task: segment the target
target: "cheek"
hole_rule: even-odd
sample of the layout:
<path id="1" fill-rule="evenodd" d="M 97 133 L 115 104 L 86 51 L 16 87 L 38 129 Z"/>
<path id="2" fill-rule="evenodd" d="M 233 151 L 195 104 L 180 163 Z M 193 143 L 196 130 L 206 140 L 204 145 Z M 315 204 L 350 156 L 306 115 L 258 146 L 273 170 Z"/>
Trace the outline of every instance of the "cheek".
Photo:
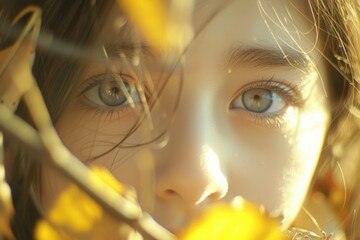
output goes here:
<path id="1" fill-rule="evenodd" d="M 317 164 L 324 140 L 329 120 L 329 115 L 323 108 L 316 107 L 301 115 L 298 128 L 294 130 L 293 137 L 290 142 L 293 146 L 291 165 L 284 171 L 284 178 L 285 180 L 282 189 L 284 197 L 288 199 L 285 203 L 285 215 L 290 215 L 298 210 L 297 205 L 300 206 L 309 186 Z"/>
<path id="2" fill-rule="evenodd" d="M 275 217 L 280 215 L 284 216 L 283 223 L 285 226 L 289 225 L 295 217 L 300 208 L 305 196 L 318 161 L 319 154 L 321 150 L 323 140 L 328 122 L 328 115 L 322 107 L 308 107 L 295 112 L 290 120 L 286 122 L 282 129 L 277 129 L 262 127 L 247 121 L 235 121 L 231 122 L 230 127 L 225 134 L 232 137 L 223 145 L 228 149 L 236 149 L 232 152 L 228 153 L 225 161 L 229 183 L 229 199 L 239 194 L 249 200 L 265 206 Z"/>
<path id="3" fill-rule="evenodd" d="M 87 165 L 94 165 L 108 169 L 113 174 L 116 179 L 122 183 L 130 185 L 139 190 L 145 188 L 152 189 L 151 183 L 148 179 L 154 179 L 149 169 L 145 169 L 145 167 L 154 165 L 152 155 L 147 154 L 144 158 L 144 151 L 132 146 L 145 142 L 151 137 L 147 127 L 143 127 L 138 129 L 128 137 L 127 136 L 130 130 L 138 120 L 137 109 L 115 113 L 111 116 L 108 114 L 96 113 L 82 109 L 81 105 L 75 103 L 70 105 L 65 110 L 56 124 L 56 128 L 59 135 L 65 146 L 77 157 Z M 61 176 L 51 177 L 55 171 L 50 171 L 46 170 L 44 174 L 44 182 L 49 182 L 49 187 L 45 187 L 44 194 L 47 202 L 52 202 L 59 190 L 53 191 L 51 185 L 60 185 L 62 190 L 67 183 Z M 140 203 L 143 198 L 149 198 L 148 196 L 138 195 Z M 116 147 L 120 144 L 127 147 Z"/>
<path id="4" fill-rule="evenodd" d="M 116 153 L 116 158 L 119 158 L 119 152 L 113 149 L 120 144 L 128 146 L 138 143 L 136 134 L 132 134 L 130 139 L 127 135 L 131 129 L 135 128 L 139 117 L 137 112 L 141 109 L 126 109 L 124 110 L 118 109 L 112 112 L 108 111 L 84 109 L 81 104 L 75 102 L 71 104 L 65 110 L 56 125 L 56 128 L 60 137 L 67 148 L 80 159 L 85 162 L 91 161 L 103 155 L 113 154 Z M 142 132 L 142 140 L 146 141 L 147 132 Z M 122 157 L 127 158 L 123 154 Z"/>
<path id="5" fill-rule="evenodd" d="M 284 183 L 284 172 L 290 168 L 291 160 L 293 157 L 293 145 L 289 143 L 288 138 L 285 132 L 279 130 L 267 129 L 257 126 L 251 123 L 235 127 L 236 132 L 232 132 L 233 137 L 226 145 L 234 150 L 226 159 L 226 164 L 228 171 L 229 180 L 230 198 L 240 193 L 245 198 L 249 200 L 263 205 L 268 209 L 274 210 L 280 207 L 281 196 L 280 189 Z"/>
<path id="6" fill-rule="evenodd" d="M 69 184 L 69 182 L 60 174 L 57 171 L 52 168 L 48 166 L 42 166 L 41 180 L 41 195 L 40 199 L 41 205 L 44 211 L 44 212 L 48 212 L 51 208 L 57 199 L 58 195 L 65 190 Z"/>

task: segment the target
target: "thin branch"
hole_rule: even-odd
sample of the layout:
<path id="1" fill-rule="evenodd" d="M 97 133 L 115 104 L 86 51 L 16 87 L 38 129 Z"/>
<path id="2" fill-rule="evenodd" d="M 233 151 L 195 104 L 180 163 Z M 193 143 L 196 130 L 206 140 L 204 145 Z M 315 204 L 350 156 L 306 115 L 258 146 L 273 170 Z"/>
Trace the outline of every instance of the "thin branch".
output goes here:
<path id="1" fill-rule="evenodd" d="M 62 146 L 56 146 L 51 153 L 46 149 L 38 133 L 22 119 L 15 115 L 6 107 L 0 105 L 0 129 L 7 137 L 12 138 L 25 147 L 38 158 L 35 158 L 42 163 L 51 164 L 57 170 L 68 178 L 77 185 L 104 208 L 104 210 L 117 219 L 122 221 L 128 224 L 141 233 L 145 239 L 174 239 L 174 236 L 158 224 L 147 214 L 143 213 L 137 204 L 133 203 L 117 193 L 116 191 L 103 182 L 99 182 L 99 184 L 89 184 L 91 179 L 98 177 L 84 165 L 74 156 L 70 153 Z M 56 151 L 56 155 L 52 154 Z"/>

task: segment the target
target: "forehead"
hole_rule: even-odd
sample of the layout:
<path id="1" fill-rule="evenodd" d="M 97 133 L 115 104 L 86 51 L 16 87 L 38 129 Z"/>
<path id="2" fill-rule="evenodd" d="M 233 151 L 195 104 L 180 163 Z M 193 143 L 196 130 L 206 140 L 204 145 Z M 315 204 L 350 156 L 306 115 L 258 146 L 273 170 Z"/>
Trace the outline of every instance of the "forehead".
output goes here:
<path id="1" fill-rule="evenodd" d="M 194 34 L 194 39 L 190 43 L 187 52 L 188 57 L 199 55 L 203 58 L 218 56 L 222 58 L 220 61 L 224 62 L 225 56 L 232 49 L 256 49 L 277 50 L 277 55 L 291 56 L 300 53 L 306 58 L 315 59 L 318 55 L 314 50 L 314 46 L 316 35 L 307 6 L 306 1 L 292 0 L 229 0 L 225 1 L 209 0 L 195 0 L 193 4 L 191 24 Z M 139 38 L 139 32 L 134 31 L 130 20 L 118 30 L 116 27 L 120 20 L 125 19 L 118 7 L 114 7 L 106 16 L 106 21 L 99 35 L 101 45 L 106 47 L 107 49 L 122 48 L 133 45 L 152 45 Z"/>
<path id="2" fill-rule="evenodd" d="M 193 24 L 196 36 L 207 35 L 207 41 L 215 40 L 221 37 L 223 44 L 234 42 L 241 44 L 278 45 L 282 46 L 286 45 L 294 49 L 305 48 L 301 50 L 312 49 L 315 37 L 315 33 L 310 15 L 306 7 L 305 1 L 281 0 L 235 0 L 222 2 L 213 0 L 197 0 L 194 5 Z"/>
<path id="3" fill-rule="evenodd" d="M 268 26 L 278 28 L 272 30 L 284 29 L 284 27 L 290 31 L 308 32 L 312 25 L 306 6 L 308 5 L 306 1 L 292 0 L 226 0 L 222 1 L 214 0 L 194 0 L 192 4 L 187 4 L 192 14 L 184 13 L 185 17 L 192 15 L 192 26 L 195 34 L 198 34 L 208 27 L 221 27 L 225 29 L 232 29 L 233 33 L 246 30 L 253 35 L 260 35 L 268 30 Z M 113 36 L 120 32 L 115 30 L 125 17 L 118 4 L 113 3 L 108 9 L 109 11 L 103 14 L 105 19 L 100 30 L 103 34 L 98 35 L 101 38 L 115 37 Z M 126 24 L 121 28 L 121 36 L 124 32 L 128 33 L 131 29 L 131 20 L 130 24 Z M 171 8 L 171 4 L 166 4 L 165 9 L 169 9 L 170 14 L 176 12 Z M 169 20 L 177 20 L 170 15 Z M 146 9 L 142 9 L 141 12 L 146 12 Z M 184 18 L 184 16 L 179 16 L 179 19 Z"/>
<path id="4" fill-rule="evenodd" d="M 304 2 L 285 0 L 252 0 L 254 1 L 240 0 L 226 1 L 222 2 L 209 0 L 200 0 L 195 2 L 193 15 L 194 37 L 187 52 L 189 66 L 197 67 L 200 58 L 207 62 L 227 63 L 228 57 L 239 56 L 237 53 L 243 53 L 247 56 L 246 60 L 253 60 L 253 57 L 260 58 L 267 61 L 268 65 L 272 65 L 269 60 L 274 60 L 275 65 L 289 60 L 290 64 L 298 62 L 297 66 L 302 65 L 301 67 L 305 66 L 309 59 L 315 59 L 318 54 L 314 51 L 315 36 L 315 32 L 310 20 Z M 243 60 L 244 54 L 240 54 Z"/>

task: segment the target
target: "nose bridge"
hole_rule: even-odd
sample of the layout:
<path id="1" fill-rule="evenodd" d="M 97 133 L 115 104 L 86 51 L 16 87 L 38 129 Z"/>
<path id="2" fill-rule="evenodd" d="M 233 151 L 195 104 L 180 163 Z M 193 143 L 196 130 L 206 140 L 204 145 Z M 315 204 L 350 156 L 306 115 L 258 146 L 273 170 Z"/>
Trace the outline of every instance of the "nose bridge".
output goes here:
<path id="1" fill-rule="evenodd" d="M 214 132 L 213 115 L 214 117 L 213 111 L 214 109 L 212 101 L 210 98 L 210 94 L 206 93 L 206 90 L 198 91 L 194 91 L 189 86 L 185 86 L 181 98 L 181 102 L 178 109 L 177 108 L 176 117 L 174 123 L 170 130 L 170 134 L 178 137 L 178 136 L 191 139 L 197 142 L 208 143 L 211 139 Z"/>
<path id="2" fill-rule="evenodd" d="M 211 103 L 207 101 L 206 96 L 201 96 L 201 93 L 188 92 L 183 94 L 181 103 L 177 109 L 175 121 L 169 130 L 169 142 L 160 152 L 161 162 L 157 171 L 157 192 L 161 197 L 169 199 L 180 199 L 189 205 L 198 204 L 207 199 L 217 199 L 226 194 L 228 185 L 226 178 L 220 167 L 219 157 L 210 144 L 212 138 L 216 138 L 216 133 L 213 127 L 213 122 L 211 108 Z"/>
<path id="3" fill-rule="evenodd" d="M 166 152 L 175 153 L 179 153 L 176 155 L 184 159 L 180 162 L 185 164 L 184 160 L 193 163 L 195 158 L 200 160 L 205 145 L 209 145 L 212 139 L 216 138 L 211 109 L 211 102 L 207 100 L 204 94 L 198 92 L 186 91 L 186 88 L 181 98 L 181 102 L 175 116 L 175 120 L 169 130 L 169 135 L 170 139 L 168 144 L 166 147 Z"/>

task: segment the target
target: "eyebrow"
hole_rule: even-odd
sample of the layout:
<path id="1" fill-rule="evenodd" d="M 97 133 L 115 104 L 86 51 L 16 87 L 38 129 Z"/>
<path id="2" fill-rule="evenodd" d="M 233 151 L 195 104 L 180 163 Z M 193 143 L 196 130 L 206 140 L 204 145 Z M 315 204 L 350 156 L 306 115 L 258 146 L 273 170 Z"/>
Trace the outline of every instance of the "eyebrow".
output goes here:
<path id="1" fill-rule="evenodd" d="M 140 53 L 144 56 L 150 57 L 150 58 L 155 56 L 155 53 L 147 43 L 136 37 L 132 31 L 132 27 L 128 24 L 124 25 L 119 32 L 115 33 L 115 36 L 104 43 L 103 47 L 106 51 L 107 57 L 119 57 L 121 53 L 124 53 L 126 56 L 131 57 L 135 56 L 135 54 Z"/>
<path id="2" fill-rule="evenodd" d="M 309 57 L 304 53 L 290 49 L 283 48 L 283 52 L 278 48 L 274 49 L 258 48 L 251 48 L 235 47 L 230 49 L 227 55 L 227 64 L 231 67 L 237 67 L 242 66 L 245 64 L 249 64 L 259 68 L 276 67 L 282 67 L 297 68 L 303 71 L 308 72 L 310 69 L 311 63 Z"/>
<path id="3" fill-rule="evenodd" d="M 109 57 L 119 57 L 121 53 L 125 53 L 126 56 L 134 56 L 137 52 L 149 57 L 153 57 L 156 55 L 155 54 L 150 47 L 145 44 L 140 42 L 136 44 L 130 42 L 114 41 L 115 42 L 110 42 L 104 45 L 105 50 Z"/>

